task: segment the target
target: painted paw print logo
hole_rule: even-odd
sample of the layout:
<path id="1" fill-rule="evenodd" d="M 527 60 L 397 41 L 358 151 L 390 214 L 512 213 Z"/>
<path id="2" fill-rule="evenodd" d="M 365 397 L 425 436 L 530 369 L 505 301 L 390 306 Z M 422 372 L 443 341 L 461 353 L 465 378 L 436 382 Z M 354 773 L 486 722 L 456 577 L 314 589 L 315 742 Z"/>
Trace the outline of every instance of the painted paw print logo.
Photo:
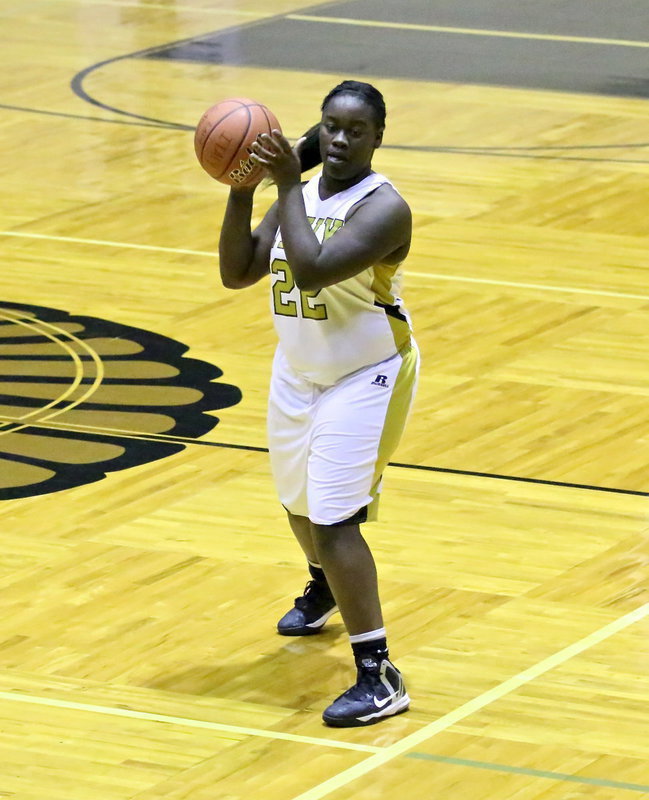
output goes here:
<path id="1" fill-rule="evenodd" d="M 170 456 L 187 446 L 181 439 L 194 439 L 213 429 L 219 418 L 205 412 L 229 407 L 241 401 L 241 392 L 236 386 L 215 381 L 223 372 L 209 363 L 183 357 L 188 347 L 176 341 L 150 332 L 99 319 L 72 315 L 55 309 L 0 302 L 0 500 L 54 492 L 103 479 L 107 472 L 120 470 Z"/>

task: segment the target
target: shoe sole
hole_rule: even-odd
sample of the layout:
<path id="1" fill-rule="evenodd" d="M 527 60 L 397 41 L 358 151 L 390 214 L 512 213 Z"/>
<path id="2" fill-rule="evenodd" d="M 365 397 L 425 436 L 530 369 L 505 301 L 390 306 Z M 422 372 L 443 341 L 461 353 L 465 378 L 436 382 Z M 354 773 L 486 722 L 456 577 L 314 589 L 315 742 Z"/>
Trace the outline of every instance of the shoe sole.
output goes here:
<path id="1" fill-rule="evenodd" d="M 410 699 L 407 692 L 396 702 L 386 709 L 380 710 L 373 714 L 357 718 L 343 718 L 327 717 L 326 712 L 323 715 L 323 719 L 326 724 L 331 727 L 361 727 L 375 724 L 385 719 L 405 712 L 409 709 Z"/>
<path id="2" fill-rule="evenodd" d="M 300 627 L 286 628 L 277 628 L 278 634 L 286 636 L 302 636 L 315 635 L 321 632 L 328 619 L 339 610 L 336 605 L 330 610 L 312 624 Z"/>

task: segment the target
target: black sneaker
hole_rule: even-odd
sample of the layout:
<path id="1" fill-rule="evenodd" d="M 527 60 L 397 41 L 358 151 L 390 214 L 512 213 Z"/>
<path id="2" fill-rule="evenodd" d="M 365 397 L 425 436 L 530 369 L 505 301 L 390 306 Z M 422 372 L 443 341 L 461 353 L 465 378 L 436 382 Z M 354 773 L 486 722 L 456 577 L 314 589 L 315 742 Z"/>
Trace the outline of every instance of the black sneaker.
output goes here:
<path id="1" fill-rule="evenodd" d="M 320 581 L 311 580 L 307 583 L 303 595 L 295 599 L 294 607 L 281 618 L 277 625 L 277 630 L 281 635 L 292 636 L 300 636 L 318 634 L 330 616 L 338 610 L 328 585 Z"/>
<path id="2" fill-rule="evenodd" d="M 357 683 L 336 699 L 323 713 L 324 722 L 333 727 L 353 727 L 373 724 L 386 717 L 404 712 L 408 709 L 410 701 L 399 670 L 386 658 L 378 661 L 370 656 L 360 660 L 358 664 Z"/>

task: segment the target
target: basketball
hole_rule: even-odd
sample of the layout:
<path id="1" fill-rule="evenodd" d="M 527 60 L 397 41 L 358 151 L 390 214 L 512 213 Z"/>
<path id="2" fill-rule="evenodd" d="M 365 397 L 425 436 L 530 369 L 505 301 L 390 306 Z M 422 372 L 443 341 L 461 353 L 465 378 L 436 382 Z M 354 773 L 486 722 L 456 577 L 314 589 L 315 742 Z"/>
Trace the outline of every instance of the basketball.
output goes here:
<path id="1" fill-rule="evenodd" d="M 194 147 L 199 163 L 210 176 L 218 181 L 230 186 L 253 186 L 263 178 L 264 169 L 250 160 L 250 147 L 260 133 L 270 133 L 272 129 L 282 130 L 274 114 L 263 104 L 249 98 L 232 98 L 220 102 L 207 109 L 199 121 L 194 134 Z"/>

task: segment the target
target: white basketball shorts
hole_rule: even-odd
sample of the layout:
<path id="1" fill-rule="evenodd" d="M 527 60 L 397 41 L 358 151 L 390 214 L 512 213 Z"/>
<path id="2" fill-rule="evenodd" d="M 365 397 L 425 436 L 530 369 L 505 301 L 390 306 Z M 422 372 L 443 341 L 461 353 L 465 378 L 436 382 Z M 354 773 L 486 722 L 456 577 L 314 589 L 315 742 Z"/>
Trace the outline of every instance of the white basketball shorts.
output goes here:
<path id="1" fill-rule="evenodd" d="M 368 519 L 376 519 L 382 473 L 399 441 L 415 394 L 419 364 L 419 353 L 414 343 L 409 349 L 385 361 L 352 373 L 332 386 L 322 386 L 306 380 L 292 369 L 279 348 L 275 352 L 269 399 L 268 428 L 271 467 L 280 501 L 291 514 L 307 517 L 316 524 L 331 525 L 345 521 L 364 508 L 368 507 Z"/>

